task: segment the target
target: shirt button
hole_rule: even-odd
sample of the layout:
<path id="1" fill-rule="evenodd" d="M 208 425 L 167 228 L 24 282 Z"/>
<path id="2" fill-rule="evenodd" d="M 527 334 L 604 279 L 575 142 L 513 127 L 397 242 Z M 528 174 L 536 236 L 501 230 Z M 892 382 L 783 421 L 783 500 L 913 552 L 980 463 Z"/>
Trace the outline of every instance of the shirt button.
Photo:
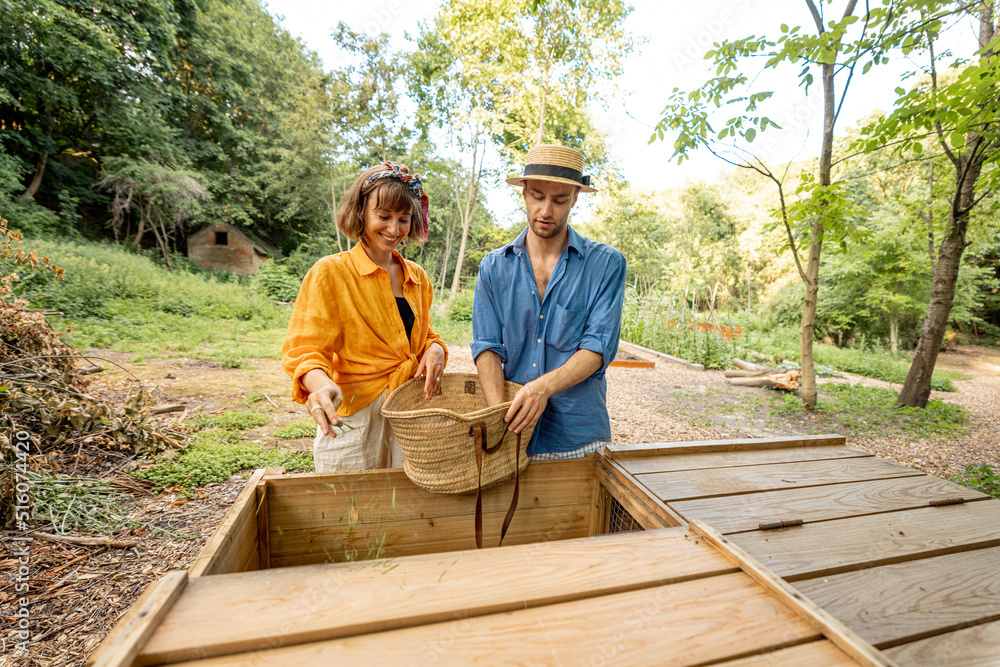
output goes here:
<path id="1" fill-rule="evenodd" d="M 544 315 L 540 315 L 539 317 L 540 319 L 544 319 Z"/>
<path id="2" fill-rule="evenodd" d="M 537 341 L 539 343 L 543 342 L 542 341 L 542 339 L 538 338 Z"/>
<path id="3" fill-rule="evenodd" d="M 534 363 L 533 362 L 533 367 L 535 367 L 538 365 Z"/>

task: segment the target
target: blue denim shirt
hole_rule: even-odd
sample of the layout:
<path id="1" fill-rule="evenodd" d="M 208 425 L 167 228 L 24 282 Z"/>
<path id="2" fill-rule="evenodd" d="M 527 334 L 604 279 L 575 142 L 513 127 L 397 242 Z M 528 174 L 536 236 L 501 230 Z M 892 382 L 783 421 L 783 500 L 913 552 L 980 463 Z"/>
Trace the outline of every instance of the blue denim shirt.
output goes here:
<path id="1" fill-rule="evenodd" d="M 551 397 L 537 424 L 528 449 L 528 454 L 567 452 L 596 441 L 611 441 L 611 432 L 606 400 L 605 370 L 616 355 L 620 334 L 626 267 L 624 256 L 612 247 L 586 239 L 569 226 L 569 240 L 553 271 L 543 301 L 539 299 L 532 267 L 525 246 L 527 229 L 508 245 L 488 253 L 481 262 L 474 296 L 472 354 L 474 359 L 487 350 L 497 353 L 502 361 L 506 379 L 523 384 L 563 365 L 577 350 L 585 349 L 603 355 L 603 367 L 578 384 Z"/>

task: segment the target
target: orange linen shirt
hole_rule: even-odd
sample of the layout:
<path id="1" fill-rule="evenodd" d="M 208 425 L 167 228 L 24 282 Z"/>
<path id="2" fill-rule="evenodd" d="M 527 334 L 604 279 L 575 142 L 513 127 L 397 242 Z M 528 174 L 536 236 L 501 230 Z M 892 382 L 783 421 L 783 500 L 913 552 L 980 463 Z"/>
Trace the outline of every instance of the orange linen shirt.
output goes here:
<path id="1" fill-rule="evenodd" d="M 325 257 L 317 262 L 305 276 L 292 312 L 283 349 L 283 367 L 293 381 L 292 398 L 303 404 L 310 393 L 301 383 L 302 376 L 316 368 L 324 370 L 342 390 L 344 399 L 338 410 L 340 416 L 349 416 L 364 408 L 385 390 L 390 393 L 414 374 L 424 353 L 436 341 L 447 351 L 439 336 L 431 330 L 429 312 L 434 291 L 425 270 L 393 251 L 393 257 L 402 267 L 403 279 L 402 291 L 415 316 L 411 342 L 407 337 L 394 297 L 388 272 L 374 263 L 359 243 L 352 250 Z"/>

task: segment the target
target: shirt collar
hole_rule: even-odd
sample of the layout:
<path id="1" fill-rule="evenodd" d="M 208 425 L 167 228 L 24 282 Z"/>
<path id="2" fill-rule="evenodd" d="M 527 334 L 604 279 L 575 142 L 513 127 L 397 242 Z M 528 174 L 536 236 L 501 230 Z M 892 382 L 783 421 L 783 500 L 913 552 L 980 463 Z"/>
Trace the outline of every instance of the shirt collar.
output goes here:
<path id="1" fill-rule="evenodd" d="M 381 267 L 374 263 L 364 250 L 362 243 L 358 242 L 349 252 L 354 262 L 356 268 L 361 275 L 370 275 L 378 271 Z M 393 256 L 398 262 L 402 269 L 404 282 L 411 282 L 417 284 L 421 284 L 421 279 L 415 272 L 411 271 L 407 263 L 401 255 L 397 251 L 393 251 Z"/>
<path id="2" fill-rule="evenodd" d="M 584 255 L 584 239 L 571 225 L 567 225 L 568 231 L 568 241 L 567 248 L 576 251 L 582 258 Z M 515 239 L 503 248 L 503 254 L 505 255 L 512 251 L 519 255 L 523 253 L 525 249 L 525 240 L 530 228 L 525 228 Z"/>

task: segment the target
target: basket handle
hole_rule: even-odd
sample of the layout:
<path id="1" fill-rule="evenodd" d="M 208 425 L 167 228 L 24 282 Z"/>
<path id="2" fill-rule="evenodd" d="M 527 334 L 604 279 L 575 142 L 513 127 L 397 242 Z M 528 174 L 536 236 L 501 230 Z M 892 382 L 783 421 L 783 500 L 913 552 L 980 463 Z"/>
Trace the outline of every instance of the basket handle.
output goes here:
<path id="1" fill-rule="evenodd" d="M 487 445 L 486 422 L 480 422 L 474 426 L 470 428 L 470 434 L 474 439 L 474 447 L 478 473 L 478 484 L 475 519 L 475 532 L 477 548 L 482 549 L 482 485 L 481 480 L 483 452 L 491 454 L 499 450 L 503 443 L 507 433 L 506 429 L 498 442 L 492 448 Z M 519 463 L 521 444 L 521 433 L 516 433 L 515 470 L 515 486 L 512 500 L 502 526 L 499 545 L 500 547 L 515 513 L 519 498 Z"/>

